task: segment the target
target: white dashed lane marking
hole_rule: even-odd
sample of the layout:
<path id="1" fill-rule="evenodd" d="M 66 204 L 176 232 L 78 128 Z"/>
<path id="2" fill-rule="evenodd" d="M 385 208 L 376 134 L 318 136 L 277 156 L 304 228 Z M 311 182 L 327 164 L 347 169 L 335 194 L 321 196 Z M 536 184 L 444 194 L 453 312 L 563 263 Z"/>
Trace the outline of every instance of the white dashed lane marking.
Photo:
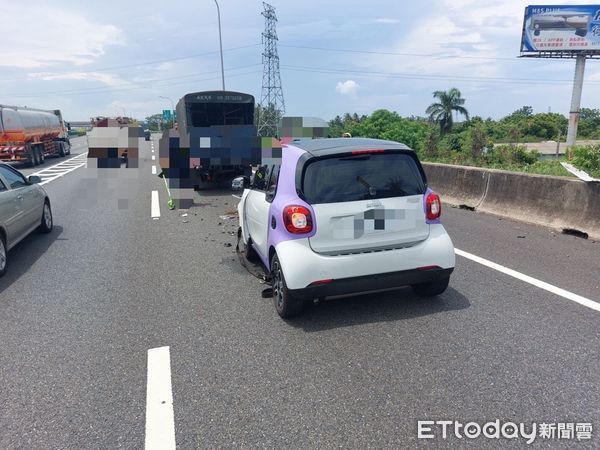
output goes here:
<path id="1" fill-rule="evenodd" d="M 152 192 L 151 201 L 151 218 L 157 221 L 160 217 L 160 212 L 159 195 L 157 190 L 153 190 Z"/>
<path id="2" fill-rule="evenodd" d="M 147 385 L 146 408 L 145 450 L 171 450 L 176 448 L 175 435 L 173 401 L 171 381 L 170 347 L 166 346 L 148 350 L 147 363 Z"/>

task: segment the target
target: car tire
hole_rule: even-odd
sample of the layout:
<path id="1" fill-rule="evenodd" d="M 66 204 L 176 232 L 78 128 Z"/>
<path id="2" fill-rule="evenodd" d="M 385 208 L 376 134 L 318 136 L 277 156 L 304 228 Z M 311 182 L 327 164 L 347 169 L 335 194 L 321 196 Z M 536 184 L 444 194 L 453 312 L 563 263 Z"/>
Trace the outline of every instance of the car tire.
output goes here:
<path id="1" fill-rule="evenodd" d="M 415 293 L 420 296 L 427 297 L 431 297 L 439 295 L 443 293 L 447 288 L 449 284 L 449 276 L 440 280 L 435 281 L 426 283 L 416 284 L 411 286 Z"/>
<path id="2" fill-rule="evenodd" d="M 50 233 L 53 228 L 53 218 L 50 204 L 47 199 L 44 203 L 43 212 L 40 225 L 38 228 L 41 233 Z"/>
<path id="3" fill-rule="evenodd" d="M 2 277 L 6 273 L 8 265 L 8 253 L 6 245 L 6 241 L 3 235 L 3 234 L 0 233 L 0 277 Z"/>
<path id="4" fill-rule="evenodd" d="M 275 308 L 280 317 L 285 318 L 289 318 L 298 315 L 303 311 L 305 304 L 301 299 L 294 298 L 287 287 L 284 275 L 278 258 L 276 254 L 274 254 L 271 261 L 271 275 L 273 290 L 273 297 Z"/>
<path id="5" fill-rule="evenodd" d="M 237 241 L 236 252 L 243 254 L 244 258 L 250 262 L 254 262 L 258 261 L 258 256 L 254 249 L 251 245 L 249 241 L 248 245 L 244 242 L 242 234 L 242 228 L 238 227 L 237 237 Z"/>

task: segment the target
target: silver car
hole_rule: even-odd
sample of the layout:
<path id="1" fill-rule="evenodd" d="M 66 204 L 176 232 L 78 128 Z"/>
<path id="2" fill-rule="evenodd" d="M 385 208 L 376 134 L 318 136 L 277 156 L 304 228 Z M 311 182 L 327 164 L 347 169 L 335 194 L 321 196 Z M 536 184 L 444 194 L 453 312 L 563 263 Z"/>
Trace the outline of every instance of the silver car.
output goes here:
<path id="1" fill-rule="evenodd" d="M 8 260 L 8 251 L 33 231 L 37 229 L 44 233 L 49 233 L 53 227 L 53 221 L 50 202 L 48 195 L 44 188 L 36 183 L 42 182 L 38 176 L 30 176 L 26 178 L 18 171 L 8 165 L 0 163 L 0 277 L 6 273 Z"/>

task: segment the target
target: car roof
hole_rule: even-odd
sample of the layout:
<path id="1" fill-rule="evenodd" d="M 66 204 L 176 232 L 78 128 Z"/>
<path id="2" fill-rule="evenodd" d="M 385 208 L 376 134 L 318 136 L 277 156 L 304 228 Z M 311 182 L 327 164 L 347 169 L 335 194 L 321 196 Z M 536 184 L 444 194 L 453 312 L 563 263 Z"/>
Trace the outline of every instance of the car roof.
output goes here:
<path id="1" fill-rule="evenodd" d="M 304 138 L 302 139 L 296 139 L 290 142 L 290 144 L 307 152 L 315 156 L 321 156 L 339 153 L 344 153 L 356 150 L 363 150 L 367 149 L 374 150 L 413 150 L 404 144 L 393 141 L 367 138 L 326 138 L 316 139 Z"/>

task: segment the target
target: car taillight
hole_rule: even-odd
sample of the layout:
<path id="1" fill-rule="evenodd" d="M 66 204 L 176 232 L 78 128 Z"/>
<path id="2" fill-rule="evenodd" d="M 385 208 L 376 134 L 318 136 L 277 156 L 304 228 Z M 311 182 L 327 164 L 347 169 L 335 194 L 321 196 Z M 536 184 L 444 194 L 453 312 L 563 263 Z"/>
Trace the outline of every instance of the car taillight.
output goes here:
<path id="1" fill-rule="evenodd" d="M 438 195 L 432 192 L 427 195 L 426 201 L 426 216 L 428 220 L 434 220 L 438 219 L 441 215 L 441 210 L 442 208 L 441 201 Z"/>
<path id="2" fill-rule="evenodd" d="M 353 156 L 354 155 L 371 154 L 373 154 L 385 153 L 385 149 L 365 149 L 363 150 L 356 150 L 351 152 Z"/>
<path id="3" fill-rule="evenodd" d="M 312 218 L 310 212 L 306 207 L 297 205 L 286 206 L 283 212 L 283 218 L 284 224 L 288 232 L 296 234 L 308 233 L 312 231 L 313 227 Z"/>

